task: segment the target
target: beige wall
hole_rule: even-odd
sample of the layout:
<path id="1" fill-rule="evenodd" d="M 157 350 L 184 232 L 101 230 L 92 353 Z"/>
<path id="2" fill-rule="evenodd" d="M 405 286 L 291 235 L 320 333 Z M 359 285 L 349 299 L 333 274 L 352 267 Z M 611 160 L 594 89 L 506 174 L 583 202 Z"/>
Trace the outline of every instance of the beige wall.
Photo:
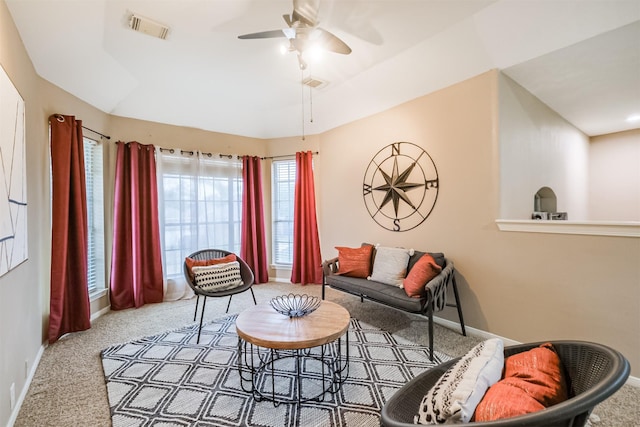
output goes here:
<path id="1" fill-rule="evenodd" d="M 640 221 L 640 129 L 599 136 L 591 138 L 589 149 L 589 212 L 591 220 L 609 221 L 613 220 L 622 221 Z"/>
<path id="2" fill-rule="evenodd" d="M 456 265 L 465 319 L 469 326 L 522 342 L 556 339 L 578 339 L 605 343 L 622 351 L 631 362 L 633 376 L 640 374 L 640 238 L 500 232 L 494 222 L 500 211 L 498 126 L 498 72 L 492 71 L 386 111 L 321 134 L 319 143 L 321 170 L 317 175 L 322 258 L 336 256 L 336 245 L 359 245 L 362 241 L 444 252 Z M 378 150 L 394 141 L 409 141 L 420 145 L 429 152 L 437 166 L 440 180 L 440 192 L 433 212 L 422 225 L 411 231 L 396 233 L 382 229 L 369 217 L 362 199 L 362 182 L 367 165 Z M 455 310 L 449 308 L 443 316 L 456 321 Z M 291 149 L 296 149 L 296 141 L 291 141 Z"/>

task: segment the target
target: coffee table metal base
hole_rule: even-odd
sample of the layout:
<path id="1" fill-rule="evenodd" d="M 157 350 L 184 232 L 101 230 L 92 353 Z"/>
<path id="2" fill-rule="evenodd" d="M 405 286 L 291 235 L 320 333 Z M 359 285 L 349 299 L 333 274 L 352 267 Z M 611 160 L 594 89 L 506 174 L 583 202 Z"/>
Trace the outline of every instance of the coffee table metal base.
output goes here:
<path id="1" fill-rule="evenodd" d="M 240 337 L 238 341 L 238 367 L 242 389 L 246 392 L 250 392 L 257 401 L 272 401 L 276 407 L 281 403 L 300 403 L 310 401 L 323 401 L 326 393 L 335 394 L 347 378 L 349 369 L 349 342 L 348 333 L 344 334 L 346 344 L 343 348 L 343 336 L 332 342 L 316 347 L 305 349 L 286 350 L 265 348 L 245 341 Z"/>

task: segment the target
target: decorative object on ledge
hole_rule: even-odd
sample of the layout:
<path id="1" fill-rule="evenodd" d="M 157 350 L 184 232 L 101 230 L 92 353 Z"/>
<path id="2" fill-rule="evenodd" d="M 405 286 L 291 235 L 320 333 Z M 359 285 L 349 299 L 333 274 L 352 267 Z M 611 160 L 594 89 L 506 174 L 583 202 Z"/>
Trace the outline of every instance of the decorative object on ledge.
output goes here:
<path id="1" fill-rule="evenodd" d="M 543 212 L 533 211 L 532 214 L 531 219 L 536 220 L 568 220 L 568 216 L 567 212 Z"/>
<path id="2" fill-rule="evenodd" d="M 554 191 L 548 187 L 541 187 L 534 196 L 534 210 L 531 216 L 531 220 L 568 220 L 568 216 L 567 212 L 557 212 L 557 199 Z"/>
<path id="3" fill-rule="evenodd" d="M 567 212 L 550 212 L 549 215 L 549 219 L 552 220 L 568 220 L 568 217 Z"/>
<path id="4" fill-rule="evenodd" d="M 549 214 L 548 212 L 534 211 L 533 213 L 532 211 L 532 215 L 531 219 L 536 220 L 548 220 L 549 218 Z"/>
<path id="5" fill-rule="evenodd" d="M 316 310 L 321 305 L 321 300 L 314 296 L 293 294 L 289 294 L 272 298 L 270 302 L 271 306 L 278 312 L 291 318 L 305 316 Z"/>
<path id="6" fill-rule="evenodd" d="M 437 170 L 432 158 L 422 147 L 410 142 L 395 142 L 378 151 L 371 161 L 366 170 L 363 182 L 363 198 L 369 214 L 376 223 L 389 230 L 398 232 L 411 230 L 421 224 L 431 213 L 435 205 L 439 189 L 439 182 Z"/>

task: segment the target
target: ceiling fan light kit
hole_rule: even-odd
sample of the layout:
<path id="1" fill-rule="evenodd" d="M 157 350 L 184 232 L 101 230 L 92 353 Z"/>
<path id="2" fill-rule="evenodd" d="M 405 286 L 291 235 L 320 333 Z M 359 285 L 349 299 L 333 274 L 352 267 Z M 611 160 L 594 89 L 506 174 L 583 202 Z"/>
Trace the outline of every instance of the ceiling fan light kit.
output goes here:
<path id="1" fill-rule="evenodd" d="M 322 50 L 347 55 L 351 53 L 351 48 L 342 40 L 330 32 L 318 26 L 317 19 L 319 0 L 293 0 L 294 9 L 291 15 L 283 15 L 284 20 L 288 27 L 280 30 L 272 30 L 241 35 L 237 37 L 241 39 L 257 39 L 286 37 L 289 41 L 289 47 L 281 47 L 281 53 L 292 52 L 297 52 L 300 70 L 305 70 L 307 66 L 306 54 L 317 56 Z"/>

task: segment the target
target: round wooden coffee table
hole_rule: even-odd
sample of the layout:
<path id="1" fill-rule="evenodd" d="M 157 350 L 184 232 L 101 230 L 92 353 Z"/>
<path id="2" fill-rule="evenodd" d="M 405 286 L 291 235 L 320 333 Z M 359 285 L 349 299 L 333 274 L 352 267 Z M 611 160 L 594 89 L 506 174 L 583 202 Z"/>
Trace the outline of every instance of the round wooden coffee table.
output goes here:
<path id="1" fill-rule="evenodd" d="M 348 331 L 350 319 L 348 311 L 340 305 L 323 300 L 317 310 L 305 316 L 290 318 L 277 312 L 269 303 L 260 304 L 249 308 L 238 315 L 236 322 L 236 328 L 239 339 L 239 359 L 238 364 L 243 391 L 252 392 L 256 400 L 272 400 L 276 406 L 280 403 L 297 403 L 313 400 L 322 400 L 326 392 L 335 393 L 346 379 L 348 375 Z M 342 336 L 346 337 L 346 346 L 342 342 Z"/>

